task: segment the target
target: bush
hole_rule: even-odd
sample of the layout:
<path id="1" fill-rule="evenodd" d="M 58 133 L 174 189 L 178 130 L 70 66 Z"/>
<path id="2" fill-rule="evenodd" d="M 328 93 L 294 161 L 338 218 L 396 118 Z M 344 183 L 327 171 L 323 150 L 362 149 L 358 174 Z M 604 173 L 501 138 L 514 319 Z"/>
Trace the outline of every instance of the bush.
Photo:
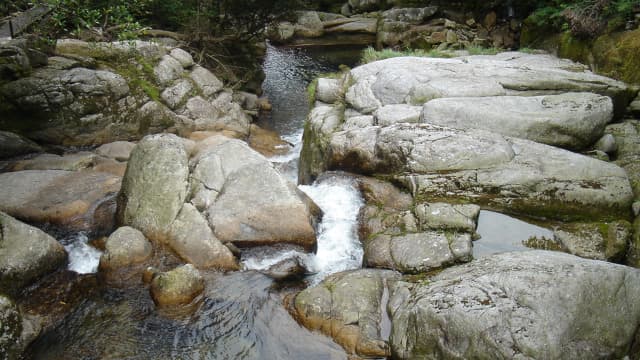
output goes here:
<path id="1" fill-rule="evenodd" d="M 607 30 L 611 31 L 615 30 L 632 18 L 634 11 L 637 11 L 640 4 L 637 0 L 575 0 L 571 1 L 563 0 L 548 0 L 541 3 L 528 19 L 531 23 L 539 27 L 550 27 L 556 30 L 570 30 L 573 35 L 577 37 L 588 38 L 596 37 Z"/>

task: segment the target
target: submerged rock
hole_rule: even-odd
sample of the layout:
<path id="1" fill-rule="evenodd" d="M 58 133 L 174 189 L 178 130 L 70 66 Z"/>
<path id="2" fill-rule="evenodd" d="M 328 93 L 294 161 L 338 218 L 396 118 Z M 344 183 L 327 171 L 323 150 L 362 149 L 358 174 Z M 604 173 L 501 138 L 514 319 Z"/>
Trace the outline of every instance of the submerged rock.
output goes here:
<path id="1" fill-rule="evenodd" d="M 162 306 L 182 305 L 189 304 L 195 298 L 204 291 L 204 280 L 195 267 L 191 264 L 187 264 L 176 268 L 170 271 L 157 274 L 152 280 L 150 289 L 152 297 L 157 306 Z"/>
<path id="2" fill-rule="evenodd" d="M 393 271 L 364 269 L 339 273 L 331 275 L 318 285 L 304 290 L 297 295 L 295 301 L 295 309 L 301 323 L 306 327 L 312 330 L 318 330 L 331 337 L 349 353 L 365 357 L 386 357 L 390 355 L 388 344 L 382 333 L 381 324 L 386 314 L 383 296 L 385 289 L 392 282 L 399 280 L 399 274 Z"/>
<path id="3" fill-rule="evenodd" d="M 399 359 L 422 358 L 479 358 L 510 359 L 522 357 L 535 358 L 599 359 L 605 357 L 620 358 L 637 355 L 637 349 L 633 346 L 640 321 L 640 303 L 634 300 L 640 295 L 640 271 L 628 267 L 578 258 L 567 254 L 539 251 L 507 253 L 481 259 L 465 265 L 449 269 L 419 284 L 399 283 L 393 290 L 389 305 L 393 325 L 391 339 L 392 356 Z"/>
<path id="4" fill-rule="evenodd" d="M 45 275 L 49 274 L 65 264 L 68 257 L 63 246 L 52 237 L 40 230 L 19 221 L 4 213 L 0 212 L 0 287 L 4 293 L 15 295 L 19 293 L 23 288 Z"/>
<path id="5" fill-rule="evenodd" d="M 85 169 L 92 167 L 95 163 L 97 159 L 95 154 L 91 152 L 86 152 L 82 152 L 74 153 L 62 155 L 63 156 L 52 154 L 42 154 L 30 159 L 17 161 L 11 164 L 9 167 L 11 171 L 32 170 L 60 170 L 73 171 Z"/>

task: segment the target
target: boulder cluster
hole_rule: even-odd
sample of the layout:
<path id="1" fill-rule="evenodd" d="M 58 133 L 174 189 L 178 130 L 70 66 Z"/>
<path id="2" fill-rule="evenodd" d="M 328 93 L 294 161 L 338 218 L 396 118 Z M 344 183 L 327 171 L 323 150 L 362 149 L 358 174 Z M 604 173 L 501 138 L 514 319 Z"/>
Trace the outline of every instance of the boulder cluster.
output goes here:
<path id="1" fill-rule="evenodd" d="M 584 66 L 547 55 L 507 52 L 492 56 L 466 56 L 448 59 L 401 57 L 373 62 L 317 81 L 314 102 L 305 127 L 299 174 L 301 182 L 311 182 L 327 171 L 346 171 L 355 174 L 366 204 L 360 211 L 360 234 L 364 249 L 364 269 L 334 274 L 315 287 L 304 290 L 296 297 L 295 312 L 305 326 L 325 332 L 352 354 L 402 359 L 531 358 L 595 359 L 605 357 L 638 357 L 640 313 L 635 298 L 640 288 L 638 265 L 638 121 L 623 117 L 638 90 L 623 83 L 591 73 Z M 472 248 L 481 207 L 531 219 L 553 230 L 553 239 L 533 239 L 542 247 L 562 250 L 558 252 L 535 250 L 492 255 L 473 260 Z"/>
<path id="2" fill-rule="evenodd" d="M 368 44 L 383 47 L 434 49 L 464 49 L 474 47 L 492 47 L 509 49 L 515 47 L 519 38 L 520 22 L 514 19 L 499 19 L 494 11 L 487 12 L 482 19 L 476 19 L 474 15 L 443 10 L 439 6 L 415 7 L 396 7 L 386 10 L 378 10 L 379 6 L 363 7 L 356 3 L 355 11 L 343 10 L 341 14 L 311 11 L 299 12 L 295 22 L 281 22 L 271 30 L 269 36 L 273 42 L 300 45 Z"/>

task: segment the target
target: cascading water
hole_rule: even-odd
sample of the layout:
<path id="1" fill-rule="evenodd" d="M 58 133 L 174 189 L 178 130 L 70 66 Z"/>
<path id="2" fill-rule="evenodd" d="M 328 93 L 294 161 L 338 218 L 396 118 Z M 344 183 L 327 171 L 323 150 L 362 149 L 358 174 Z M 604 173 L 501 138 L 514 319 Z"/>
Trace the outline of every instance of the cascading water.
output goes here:
<path id="1" fill-rule="evenodd" d="M 308 268 L 315 274 L 308 279 L 314 285 L 329 274 L 337 272 L 361 267 L 363 251 L 357 233 L 357 217 L 363 201 L 353 180 L 335 174 L 321 179 L 310 185 L 299 186 L 321 209 L 324 215 L 318 227 L 318 246 L 316 254 L 306 254 L 293 250 L 285 250 L 270 254 L 250 252 L 241 260 L 246 270 L 266 270 L 270 266 L 288 258 L 297 257 L 303 260 Z M 292 181 L 297 182 L 297 165 L 302 145 L 302 128 L 309 106 L 306 94 L 306 87 L 313 77 L 319 73 L 337 70 L 337 63 L 331 64 L 313 59 L 303 52 L 291 49 L 285 50 L 279 49 L 269 46 L 265 66 L 266 78 L 264 86 L 265 92 L 274 105 L 274 114 L 271 119 L 273 126 L 281 132 L 283 139 L 294 145 L 287 154 L 274 157 L 270 160 Z"/>
<path id="2" fill-rule="evenodd" d="M 81 232 L 62 240 L 61 240 L 68 254 L 68 269 L 81 274 L 95 273 L 98 269 L 99 261 L 102 252 L 89 244 L 89 240 L 86 234 Z"/>
<path id="3" fill-rule="evenodd" d="M 283 305 L 283 299 L 289 290 L 279 288 L 271 278 L 256 271 L 241 271 L 224 274 L 214 271 L 200 270 L 206 281 L 205 291 L 192 314 L 176 317 L 168 316 L 156 309 L 145 287 L 105 288 L 87 297 L 62 324 L 40 336 L 28 349 L 28 358 L 47 359 L 88 358 L 131 359 L 332 359 L 347 359 L 347 355 L 341 347 L 328 338 L 303 327 L 292 318 Z M 349 63 L 341 59 L 334 62 L 321 61 L 323 56 L 310 56 L 303 50 L 269 48 L 265 69 L 267 77 L 265 91 L 273 105 L 273 111 L 266 123 L 294 145 L 288 154 L 273 158 L 274 165 L 295 183 L 297 176 L 297 165 L 301 144 L 303 124 L 309 107 L 305 89 L 308 83 L 318 73 L 337 70 L 339 63 Z M 318 229 L 318 253 L 301 255 L 309 268 L 317 273 L 309 277 L 309 282 L 316 283 L 330 273 L 361 266 L 362 253 L 356 233 L 357 216 L 362 201 L 354 183 L 347 178 L 336 175 L 326 177 L 315 184 L 301 187 L 325 212 Z M 244 252 L 242 261 L 245 269 L 265 270 L 276 261 L 302 254 L 294 250 L 274 247 L 270 249 L 254 249 Z M 76 255 L 87 251 L 88 244 L 84 236 L 69 240 L 67 247 L 71 254 L 72 270 L 82 272 L 94 270 L 100 254 L 92 253 L 81 262 L 75 261 Z M 348 56 L 355 62 L 357 50 Z"/>

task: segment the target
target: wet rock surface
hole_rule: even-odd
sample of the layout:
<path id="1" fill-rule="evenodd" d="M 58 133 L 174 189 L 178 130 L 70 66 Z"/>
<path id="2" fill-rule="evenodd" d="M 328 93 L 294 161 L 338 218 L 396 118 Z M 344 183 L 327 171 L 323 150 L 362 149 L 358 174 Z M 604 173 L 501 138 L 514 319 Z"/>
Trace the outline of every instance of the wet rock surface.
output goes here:
<path id="1" fill-rule="evenodd" d="M 350 353 L 365 357 L 385 357 L 390 355 L 388 344 L 381 334 L 380 324 L 385 313 L 382 301 L 384 289 L 399 278 L 399 274 L 393 271 L 364 269 L 339 273 L 330 276 L 317 286 L 306 289 L 297 295 L 295 301 L 295 310 L 305 327 L 314 330 L 318 330 L 330 336 Z"/>
<path id="2" fill-rule="evenodd" d="M 0 174 L 0 209 L 13 216 L 28 222 L 41 223 L 49 223 L 63 227 L 70 230 L 95 232 L 97 233 L 111 230 L 114 221 L 113 217 L 115 210 L 115 197 L 120 187 L 120 177 L 105 173 L 90 171 L 36 170 L 27 170 Z"/>
<path id="3" fill-rule="evenodd" d="M 67 254 L 63 246 L 52 237 L 41 230 L 21 222 L 4 213 L 0 212 L 0 287 L 5 294 L 16 295 L 27 285 L 65 265 L 67 258 Z"/>
<path id="4" fill-rule="evenodd" d="M 470 358 L 488 356 L 498 359 L 516 358 L 522 356 L 537 358 L 549 357 L 595 359 L 605 356 L 620 357 L 634 354 L 632 348 L 640 315 L 640 307 L 633 299 L 639 291 L 638 270 L 618 265 L 582 259 L 566 254 L 537 251 L 517 253 L 505 253 L 446 270 L 422 284 L 399 284 L 393 290 L 389 308 L 392 315 L 393 329 L 390 342 L 393 356 L 400 359 L 423 357 L 444 358 Z M 612 321 L 620 324 L 612 329 L 609 325 Z"/>
<path id="5" fill-rule="evenodd" d="M 152 280 L 150 289 L 151 295 L 156 305 L 161 306 L 183 305 L 189 303 L 197 296 L 203 292 L 205 284 L 203 279 L 196 268 L 188 264 L 166 272 L 157 274 Z"/>

